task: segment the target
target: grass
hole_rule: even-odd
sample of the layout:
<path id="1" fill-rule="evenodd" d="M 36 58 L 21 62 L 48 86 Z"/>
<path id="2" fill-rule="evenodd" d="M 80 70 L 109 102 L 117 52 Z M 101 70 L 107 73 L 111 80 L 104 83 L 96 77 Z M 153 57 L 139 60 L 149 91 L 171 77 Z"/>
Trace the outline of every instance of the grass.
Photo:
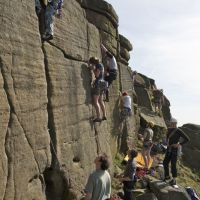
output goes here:
<path id="1" fill-rule="evenodd" d="M 195 189 L 199 196 L 200 196 L 200 178 L 199 174 L 195 173 L 193 173 L 191 169 L 188 167 L 187 167 L 181 163 L 181 162 L 180 160 L 178 167 L 178 179 L 177 177 L 178 184 L 183 185 L 181 186 L 185 187 L 189 186 Z"/>

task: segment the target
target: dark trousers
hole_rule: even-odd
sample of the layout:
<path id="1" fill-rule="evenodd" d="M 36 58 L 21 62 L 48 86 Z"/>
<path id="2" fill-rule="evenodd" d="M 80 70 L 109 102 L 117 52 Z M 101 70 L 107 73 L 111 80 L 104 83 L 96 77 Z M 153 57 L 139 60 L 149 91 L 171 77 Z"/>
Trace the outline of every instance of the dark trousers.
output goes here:
<path id="1" fill-rule="evenodd" d="M 165 157 L 163 161 L 164 170 L 165 174 L 165 177 L 168 177 L 169 175 L 169 162 L 171 162 L 171 169 L 172 177 L 175 178 L 177 177 L 177 170 L 176 166 L 177 160 L 177 149 L 175 148 L 171 148 L 173 149 L 167 149 L 167 151 L 165 155 Z"/>
<path id="2" fill-rule="evenodd" d="M 133 181 L 127 181 L 123 182 L 124 184 L 123 191 L 124 189 L 124 200 L 135 200 L 132 190 L 134 189 L 134 186 L 135 182 Z"/>
<path id="3" fill-rule="evenodd" d="M 134 197 L 132 192 L 128 191 L 127 192 L 125 188 L 124 190 L 124 200 L 134 200 Z"/>

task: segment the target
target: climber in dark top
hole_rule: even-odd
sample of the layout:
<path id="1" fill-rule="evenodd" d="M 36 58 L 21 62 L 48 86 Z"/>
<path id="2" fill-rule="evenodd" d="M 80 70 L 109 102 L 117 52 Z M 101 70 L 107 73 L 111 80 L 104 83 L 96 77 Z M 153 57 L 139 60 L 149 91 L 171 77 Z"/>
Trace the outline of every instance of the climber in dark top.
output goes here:
<path id="1" fill-rule="evenodd" d="M 189 139 L 187 135 L 181 130 L 178 128 L 177 127 L 177 120 L 173 118 L 171 118 L 170 123 L 170 127 L 168 128 L 167 137 L 167 149 L 163 163 L 165 175 L 165 181 L 170 180 L 169 171 L 169 162 L 171 162 L 171 171 L 173 179 L 170 182 L 171 185 L 176 185 L 177 170 L 176 166 L 177 160 L 177 156 L 178 150 L 181 146 L 189 141 Z"/>
<path id="2" fill-rule="evenodd" d="M 98 58 L 92 57 L 89 60 L 89 65 L 93 72 L 95 76 L 95 79 L 92 86 L 92 91 L 93 101 L 96 112 L 97 117 L 92 121 L 95 122 L 100 122 L 107 119 L 106 116 L 105 106 L 103 100 L 103 94 L 105 91 L 106 87 L 106 83 L 104 79 L 104 67 L 100 62 Z M 103 116 L 101 119 L 100 114 L 100 108 L 101 108 L 103 115 Z"/>
<path id="3" fill-rule="evenodd" d="M 109 102 L 109 87 L 112 83 L 114 79 L 115 81 L 117 77 L 117 73 L 118 69 L 116 60 L 114 56 L 114 55 L 111 54 L 102 43 L 101 45 L 102 52 L 103 54 L 103 58 L 105 62 L 106 66 L 105 81 L 109 82 L 108 83 L 108 86 L 106 92 L 106 101 Z"/>

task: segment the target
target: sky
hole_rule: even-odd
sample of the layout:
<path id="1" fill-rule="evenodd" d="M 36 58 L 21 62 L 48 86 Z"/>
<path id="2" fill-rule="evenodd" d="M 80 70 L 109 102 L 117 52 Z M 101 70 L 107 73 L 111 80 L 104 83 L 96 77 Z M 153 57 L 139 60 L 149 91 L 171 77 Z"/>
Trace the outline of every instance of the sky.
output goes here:
<path id="1" fill-rule="evenodd" d="M 200 0 L 128 0 L 105 0 L 113 6 L 119 17 L 119 32 L 130 40 L 133 46 L 133 51 L 129 53 L 132 55 L 129 64 L 132 69 L 146 75 L 151 78 L 155 79 L 157 87 L 163 89 L 166 97 L 170 100 L 172 116 L 176 118 L 179 126 L 188 123 L 200 124 Z"/>

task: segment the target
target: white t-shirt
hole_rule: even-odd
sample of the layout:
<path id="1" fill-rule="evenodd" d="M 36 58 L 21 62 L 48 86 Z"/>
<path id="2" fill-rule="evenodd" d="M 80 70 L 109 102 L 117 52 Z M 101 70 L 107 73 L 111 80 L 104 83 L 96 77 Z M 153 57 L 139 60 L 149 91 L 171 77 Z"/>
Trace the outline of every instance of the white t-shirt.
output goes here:
<path id="1" fill-rule="evenodd" d="M 117 65 L 117 63 L 115 57 L 114 56 L 111 58 L 107 58 L 107 62 L 110 70 L 118 70 Z"/>
<path id="2" fill-rule="evenodd" d="M 122 98 L 123 102 L 123 107 L 130 108 L 131 110 L 131 97 L 127 95 L 128 96 L 123 96 L 123 100 Z"/>

